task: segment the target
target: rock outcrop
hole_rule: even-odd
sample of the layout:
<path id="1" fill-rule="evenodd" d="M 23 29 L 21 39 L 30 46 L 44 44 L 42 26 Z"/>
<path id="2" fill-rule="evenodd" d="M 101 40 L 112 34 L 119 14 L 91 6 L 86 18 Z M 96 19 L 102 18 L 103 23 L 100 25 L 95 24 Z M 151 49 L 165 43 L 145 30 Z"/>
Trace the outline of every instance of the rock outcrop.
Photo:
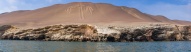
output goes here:
<path id="1" fill-rule="evenodd" d="M 9 25 L 3 25 L 1 26 L 0 27 L 0 39 L 3 38 L 7 37 L 8 38 L 12 37 L 14 34 L 15 33 L 19 31 L 19 29 L 13 26 Z"/>
<path id="2" fill-rule="evenodd" d="M 3 41 L 4 39 L 15 40 L 36 40 L 53 41 L 78 41 L 85 42 L 89 41 L 94 42 L 121 42 L 138 41 L 185 41 L 190 41 L 191 39 L 191 26 L 174 26 L 166 24 L 153 24 L 148 26 L 130 27 L 117 27 L 113 26 L 109 27 L 105 27 L 89 25 L 85 24 L 86 25 L 59 25 L 47 26 L 42 28 L 32 29 L 18 30 L 20 29 L 10 25 L 6 25 L 0 26 L 0 37 Z"/>

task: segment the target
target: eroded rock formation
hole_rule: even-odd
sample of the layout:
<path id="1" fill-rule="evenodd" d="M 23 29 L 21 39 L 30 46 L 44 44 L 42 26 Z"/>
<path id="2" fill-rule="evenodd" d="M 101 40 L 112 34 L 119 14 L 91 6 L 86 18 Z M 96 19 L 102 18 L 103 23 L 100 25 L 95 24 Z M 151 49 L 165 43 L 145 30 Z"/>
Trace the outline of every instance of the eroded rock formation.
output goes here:
<path id="1" fill-rule="evenodd" d="M 106 42 L 104 41 L 113 42 L 119 42 L 136 41 L 185 41 L 183 40 L 190 41 L 191 39 L 191 26 L 173 26 L 167 25 L 167 26 L 159 24 L 158 24 L 147 26 L 133 27 L 135 28 L 129 27 L 114 27 L 116 26 L 108 27 L 104 27 L 89 25 L 85 24 L 87 25 L 59 25 L 47 26 L 42 28 L 32 29 L 18 30 L 20 29 L 10 25 L 4 25 L 0 26 L 0 37 L 1 39 L 18 40 L 36 40 L 53 41 L 80 41 L 84 42 L 88 41 L 95 42 Z"/>
<path id="2" fill-rule="evenodd" d="M 9 25 L 4 25 L 0 26 L 0 38 L 11 38 L 14 34 L 15 33 L 19 31 L 19 29 L 13 26 Z"/>

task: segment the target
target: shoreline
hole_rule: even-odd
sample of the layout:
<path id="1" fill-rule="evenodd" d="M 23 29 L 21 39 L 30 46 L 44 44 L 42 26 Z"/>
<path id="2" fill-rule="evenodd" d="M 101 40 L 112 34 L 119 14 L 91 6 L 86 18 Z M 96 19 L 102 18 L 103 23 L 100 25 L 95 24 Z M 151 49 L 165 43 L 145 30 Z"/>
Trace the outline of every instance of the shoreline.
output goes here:
<path id="1" fill-rule="evenodd" d="M 54 40 L 47 41 L 45 40 L 14 40 L 4 39 L 0 39 L 0 41 L 35 41 L 48 42 L 83 42 L 81 41 L 66 41 Z M 181 41 L 128 41 L 122 43 L 131 42 L 189 42 L 191 41 L 183 40 Z M 99 42 L 104 43 L 105 42 L 106 43 L 111 41 L 103 41 L 101 42 L 100 40 Z M 95 42 L 93 41 L 83 41 L 86 42 Z M 120 41 L 115 41 L 117 43 Z"/>

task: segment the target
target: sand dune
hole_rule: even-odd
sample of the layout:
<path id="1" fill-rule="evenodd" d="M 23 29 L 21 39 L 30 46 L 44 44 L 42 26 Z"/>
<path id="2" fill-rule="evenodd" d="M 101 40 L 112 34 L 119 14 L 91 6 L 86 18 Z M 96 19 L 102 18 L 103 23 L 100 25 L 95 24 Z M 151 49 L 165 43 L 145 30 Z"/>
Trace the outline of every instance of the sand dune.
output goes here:
<path id="1" fill-rule="evenodd" d="M 169 19 L 168 18 L 164 16 L 158 15 L 159 16 L 154 16 L 152 17 L 160 22 L 167 23 L 176 24 L 178 24 L 174 22 Z"/>
<path id="2" fill-rule="evenodd" d="M 56 24 L 74 23 L 106 23 L 121 22 L 125 23 L 138 22 L 155 22 L 172 23 L 180 23 L 176 21 L 171 21 L 171 20 L 163 16 L 153 16 L 145 14 L 134 8 L 132 8 L 121 6 L 116 6 L 109 4 L 103 3 L 99 3 L 81 2 L 72 2 L 74 3 L 62 4 L 58 4 L 42 8 L 41 8 L 34 10 L 28 10 L 16 11 L 8 13 L 0 14 L 0 24 L 7 24 L 23 26 L 40 26 Z"/>
<path id="3" fill-rule="evenodd" d="M 185 25 L 191 25 L 191 22 L 189 21 L 177 20 L 171 20 L 174 22 L 178 24 Z"/>

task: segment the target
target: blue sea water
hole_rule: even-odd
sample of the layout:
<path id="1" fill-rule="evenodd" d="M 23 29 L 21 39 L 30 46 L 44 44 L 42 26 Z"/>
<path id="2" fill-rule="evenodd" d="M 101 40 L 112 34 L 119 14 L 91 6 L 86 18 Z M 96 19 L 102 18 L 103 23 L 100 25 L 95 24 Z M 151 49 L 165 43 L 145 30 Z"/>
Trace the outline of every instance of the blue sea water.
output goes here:
<path id="1" fill-rule="evenodd" d="M 154 42 L 72 42 L 56 41 L 30 41 L 14 40 L 0 40 L 0 52 L 191 52 L 191 42 L 189 41 L 170 41 Z"/>

